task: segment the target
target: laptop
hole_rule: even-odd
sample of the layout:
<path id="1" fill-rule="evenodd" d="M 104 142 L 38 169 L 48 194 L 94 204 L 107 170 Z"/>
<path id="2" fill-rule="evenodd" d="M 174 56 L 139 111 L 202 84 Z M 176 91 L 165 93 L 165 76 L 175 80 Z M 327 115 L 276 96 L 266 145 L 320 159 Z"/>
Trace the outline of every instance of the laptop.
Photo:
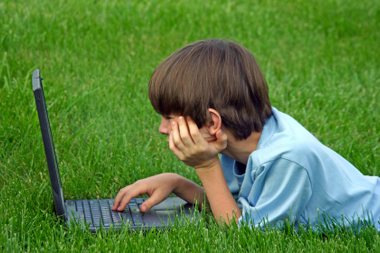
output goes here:
<path id="1" fill-rule="evenodd" d="M 56 214 L 70 227 L 79 225 L 84 229 L 88 229 L 92 232 L 99 230 L 119 230 L 125 227 L 132 230 L 145 230 L 153 228 L 168 228 L 173 224 L 177 223 L 181 224 L 186 220 L 192 220 L 197 217 L 194 206 L 177 197 L 169 197 L 165 200 L 147 212 L 143 213 L 140 210 L 140 206 L 147 198 L 133 198 L 123 211 L 112 211 L 111 209 L 114 199 L 70 200 L 66 200 L 64 196 L 52 135 L 47 110 L 43 89 L 41 75 L 39 69 L 33 71 L 32 83 L 37 109 L 42 135 L 52 190 Z"/>

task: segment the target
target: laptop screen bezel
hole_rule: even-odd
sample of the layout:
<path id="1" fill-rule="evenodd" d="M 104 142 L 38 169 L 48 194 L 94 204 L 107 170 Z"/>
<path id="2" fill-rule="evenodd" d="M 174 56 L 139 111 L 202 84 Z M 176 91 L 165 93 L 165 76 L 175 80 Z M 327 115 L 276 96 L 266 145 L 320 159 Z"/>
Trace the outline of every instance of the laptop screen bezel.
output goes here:
<path id="1" fill-rule="evenodd" d="M 58 164 L 56 156 L 50 124 L 43 89 L 39 68 L 33 71 L 32 83 L 37 109 L 40 125 L 44 146 L 45 152 L 48 168 L 52 189 L 56 212 L 58 216 L 65 218 L 66 211 L 65 202 Z"/>

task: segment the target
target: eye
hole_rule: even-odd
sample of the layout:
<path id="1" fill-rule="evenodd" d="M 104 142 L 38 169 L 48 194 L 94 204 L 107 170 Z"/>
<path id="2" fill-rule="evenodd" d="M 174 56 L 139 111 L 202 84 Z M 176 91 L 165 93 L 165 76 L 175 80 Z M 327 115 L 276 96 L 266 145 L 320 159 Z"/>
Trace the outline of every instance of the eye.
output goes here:
<path id="1" fill-rule="evenodd" d="M 163 117 L 167 120 L 171 120 L 173 118 L 169 116 L 167 116 Z"/>

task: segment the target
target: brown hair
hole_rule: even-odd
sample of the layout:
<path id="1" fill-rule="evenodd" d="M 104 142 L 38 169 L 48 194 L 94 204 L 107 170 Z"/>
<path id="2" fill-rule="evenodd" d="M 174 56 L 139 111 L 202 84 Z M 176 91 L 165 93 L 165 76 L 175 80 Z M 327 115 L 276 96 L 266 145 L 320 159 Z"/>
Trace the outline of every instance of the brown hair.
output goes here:
<path id="1" fill-rule="evenodd" d="M 190 116 L 195 122 L 199 128 L 205 125 L 210 117 L 208 108 L 214 108 L 221 116 L 223 125 L 231 131 L 236 139 L 241 140 L 246 139 L 253 132 L 262 131 L 265 121 L 271 114 L 271 105 L 268 94 L 268 87 L 260 69 L 253 55 L 243 46 L 235 42 L 216 39 L 209 39 L 195 42 L 180 49 L 161 62 L 153 73 L 149 83 L 148 95 L 154 109 L 161 115 L 179 115 Z"/>

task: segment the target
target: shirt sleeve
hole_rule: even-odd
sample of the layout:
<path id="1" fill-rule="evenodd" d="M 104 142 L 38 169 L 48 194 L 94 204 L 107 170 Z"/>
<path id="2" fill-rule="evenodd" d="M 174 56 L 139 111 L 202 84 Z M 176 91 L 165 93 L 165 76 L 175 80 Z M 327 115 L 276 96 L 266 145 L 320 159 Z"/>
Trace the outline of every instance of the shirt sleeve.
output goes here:
<path id="1" fill-rule="evenodd" d="M 292 222 L 298 222 L 301 215 L 311 197 L 312 191 L 311 185 L 307 171 L 301 166 L 286 159 L 280 158 L 262 165 L 256 169 L 251 170 L 247 167 L 245 178 L 240 191 L 238 202 L 242 209 L 242 215 L 239 220 L 239 225 L 244 224 L 248 224 L 252 226 L 261 227 L 268 223 L 272 226 L 282 226 L 284 221 L 288 220 Z"/>

